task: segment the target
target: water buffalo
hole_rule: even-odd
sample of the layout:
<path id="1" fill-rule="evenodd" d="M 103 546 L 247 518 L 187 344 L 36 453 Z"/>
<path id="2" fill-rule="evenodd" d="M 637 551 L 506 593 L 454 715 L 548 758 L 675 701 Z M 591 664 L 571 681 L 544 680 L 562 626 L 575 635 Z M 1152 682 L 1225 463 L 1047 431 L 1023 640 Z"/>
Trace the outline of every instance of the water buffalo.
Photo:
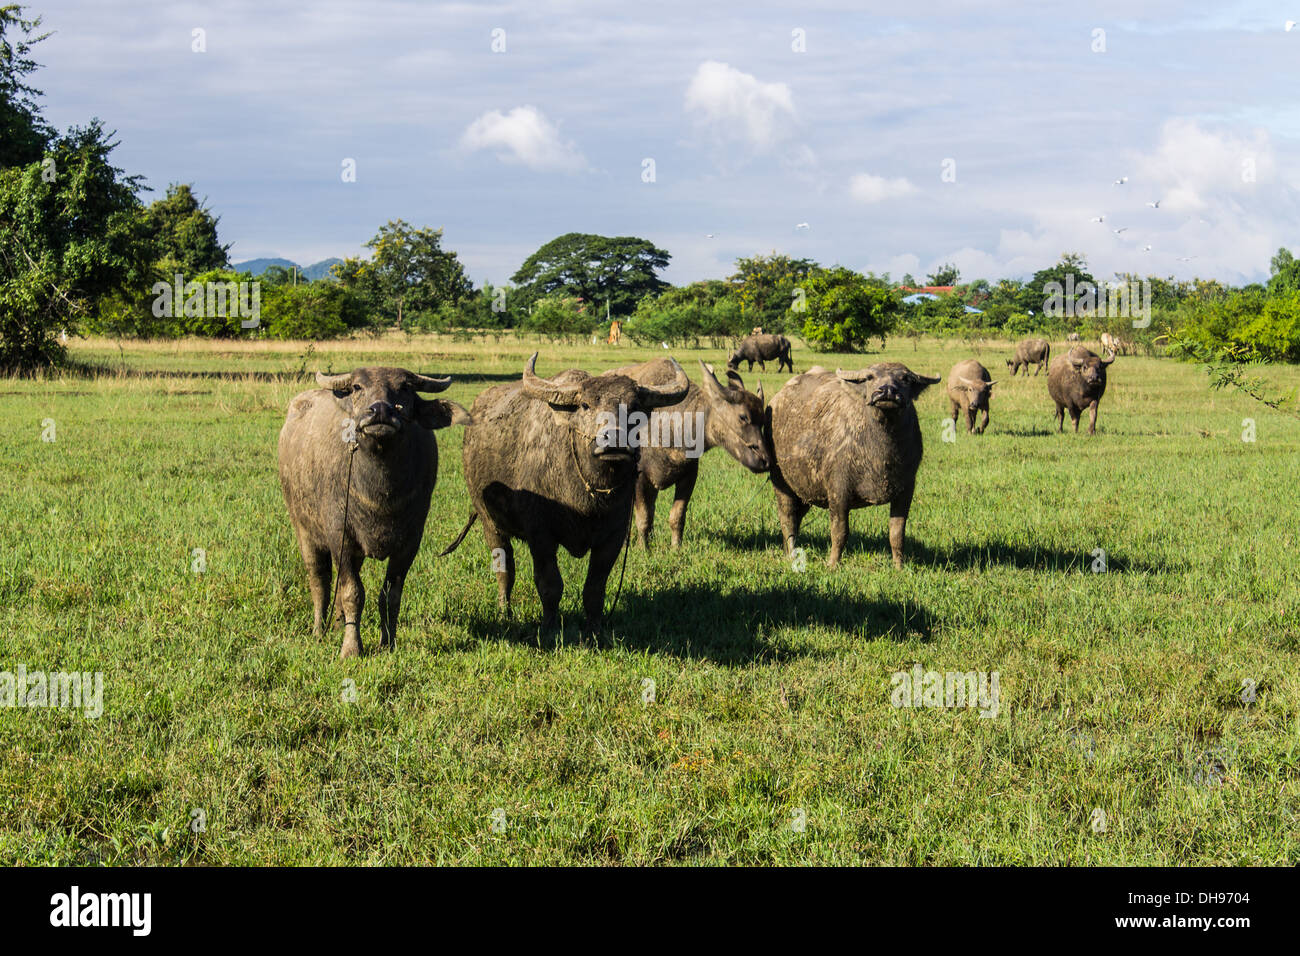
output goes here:
<path id="1" fill-rule="evenodd" d="M 1106 369 L 1116 358 L 1112 350 L 1105 359 L 1081 346 L 1074 346 L 1066 356 L 1057 356 L 1049 370 L 1048 387 L 1049 395 L 1055 403 L 1058 432 L 1063 431 L 1064 414 L 1067 409 L 1077 433 L 1082 409 L 1090 409 L 1089 433 L 1094 435 L 1099 401 L 1105 393 L 1107 375 Z"/>
<path id="2" fill-rule="evenodd" d="M 664 433 L 654 425 L 654 418 L 680 428 L 683 436 L 690 434 L 695 440 L 694 448 L 681 441 L 642 443 L 635 501 L 636 524 L 641 545 L 647 549 L 653 525 L 657 493 L 674 486 L 674 499 L 669 518 L 673 549 L 681 546 L 687 509 L 698 475 L 701 454 L 719 445 L 753 473 L 767 471 L 771 463 L 763 433 L 764 401 L 761 384 L 755 394 L 746 390 L 738 372 L 728 371 L 729 386 L 723 387 L 714 376 L 711 369 L 701 362 L 701 385 L 691 384 L 684 398 L 674 405 L 662 407 L 652 414 L 651 435 L 658 438 Z M 675 377 L 674 365 L 664 358 L 615 370 L 645 385 L 664 385 Z"/>
<path id="3" fill-rule="evenodd" d="M 948 375 L 947 392 L 951 405 L 953 423 L 964 409 L 969 433 L 982 435 L 989 425 L 991 389 L 995 384 L 986 368 L 975 359 L 968 359 L 955 364 Z M 975 422 L 977 412 L 982 412 L 982 421 L 976 429 Z"/>
<path id="4" fill-rule="evenodd" d="M 728 368 L 738 370 L 741 361 L 748 361 L 748 370 L 752 371 L 755 362 L 765 371 L 765 360 L 778 359 L 778 372 L 785 368 L 793 373 L 793 364 L 790 356 L 791 344 L 785 336 L 770 334 L 752 334 L 740 342 L 737 348 L 731 353 L 727 363 Z"/>
<path id="5" fill-rule="evenodd" d="M 478 396 L 471 409 L 473 423 L 466 431 L 463 446 L 464 471 L 474 512 L 447 554 L 461 542 L 476 518 L 481 520 L 497 577 L 499 602 L 508 615 L 516 570 L 511 539 L 520 539 L 530 548 L 536 586 L 543 609 L 543 628 L 555 626 L 564 584 L 557 563 L 558 546 L 578 557 L 590 552 L 589 568 L 582 594 L 587 629 L 600 629 L 608 575 L 628 534 L 637 473 L 637 450 L 630 438 L 629 421 L 656 408 L 681 401 L 691 384 L 678 364 L 670 360 L 674 375 L 669 384 L 641 385 L 626 375 L 610 372 L 597 376 L 573 369 L 548 380 L 535 375 L 536 353 L 529 360 L 520 381 L 489 388 Z"/>
<path id="6" fill-rule="evenodd" d="M 417 393 L 439 392 L 450 386 L 451 378 L 433 378 L 397 368 L 369 367 L 338 375 L 316 374 L 318 389 L 301 393 L 291 401 L 278 443 L 278 468 L 284 496 L 308 572 L 314 612 L 314 631 L 319 637 L 329 614 L 331 563 L 339 567 L 338 599 L 344 628 L 341 658 L 363 653 L 359 622 L 365 598 L 359 571 L 365 558 L 389 559 L 380 598 L 381 646 L 393 646 L 405 577 L 418 551 L 437 474 L 437 444 L 432 431 L 454 424 L 469 424 L 469 414 L 456 402 L 422 399 Z"/>
<path id="7" fill-rule="evenodd" d="M 1077 342 L 1081 341 L 1081 337 L 1080 333 L 1076 332 L 1070 332 L 1067 336 L 1067 341 L 1072 342 Z"/>
<path id="8" fill-rule="evenodd" d="M 1007 360 L 1007 366 L 1013 376 L 1017 375 L 1021 367 L 1023 367 L 1027 378 L 1029 365 L 1038 365 L 1034 373 L 1035 377 L 1047 365 L 1050 354 L 1050 344 L 1046 339 L 1038 338 L 1031 338 L 1021 341 L 1016 347 L 1014 357 Z"/>
<path id="9" fill-rule="evenodd" d="M 789 380 L 771 401 L 769 427 L 774 459 L 772 471 L 782 532 L 787 552 L 793 553 L 801 521 L 811 505 L 830 509 L 830 567 L 836 567 L 847 541 L 850 509 L 890 503 L 890 543 L 894 565 L 902 567 L 905 527 L 922 452 L 922 439 L 914 404 L 915 398 L 941 378 L 919 375 L 900 363 L 885 362 L 854 371 L 827 371 L 818 367 Z"/>

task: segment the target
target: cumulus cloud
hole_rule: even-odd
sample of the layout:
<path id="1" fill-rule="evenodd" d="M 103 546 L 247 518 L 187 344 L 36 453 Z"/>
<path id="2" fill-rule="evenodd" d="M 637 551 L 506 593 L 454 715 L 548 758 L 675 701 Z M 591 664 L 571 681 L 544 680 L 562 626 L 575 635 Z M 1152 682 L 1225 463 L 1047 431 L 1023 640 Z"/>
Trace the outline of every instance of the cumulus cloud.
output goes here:
<path id="1" fill-rule="evenodd" d="M 1193 121 L 1179 118 L 1166 122 L 1161 131 L 1161 137 L 1154 151 L 1138 158 L 1137 171 L 1142 179 L 1156 185 L 1163 197 L 1162 207 L 1170 211 L 1202 211 L 1231 195 L 1253 192 L 1256 185 L 1271 182 L 1275 172 L 1275 161 L 1272 147 L 1266 133 L 1257 129 L 1250 138 L 1205 129 Z"/>
<path id="2" fill-rule="evenodd" d="M 896 178 L 890 179 L 865 173 L 852 176 L 849 186 L 850 194 L 855 200 L 865 203 L 875 203 L 908 195 L 916 191 L 916 187 L 906 178 Z"/>
<path id="3" fill-rule="evenodd" d="M 563 140 L 558 129 L 542 112 L 531 106 L 525 105 L 513 109 L 505 114 L 497 110 L 488 111 L 474 120 L 464 132 L 460 140 L 462 148 L 468 151 L 491 150 L 503 161 L 521 164 L 537 170 L 579 170 L 585 168 L 586 162 L 582 154 L 573 143 Z"/>
<path id="4" fill-rule="evenodd" d="M 720 141 L 739 142 L 756 151 L 763 151 L 792 136 L 796 115 L 790 88 L 782 83 L 766 83 L 727 64 L 715 61 L 705 61 L 697 70 L 690 82 L 685 95 L 685 110 L 694 115 L 698 124 L 707 129 Z"/>

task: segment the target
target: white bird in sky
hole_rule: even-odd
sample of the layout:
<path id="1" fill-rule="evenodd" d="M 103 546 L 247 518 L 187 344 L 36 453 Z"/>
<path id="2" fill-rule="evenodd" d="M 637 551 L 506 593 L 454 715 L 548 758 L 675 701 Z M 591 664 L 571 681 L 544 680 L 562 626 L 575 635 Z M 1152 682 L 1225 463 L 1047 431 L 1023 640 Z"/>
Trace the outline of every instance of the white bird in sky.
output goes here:
<path id="1" fill-rule="evenodd" d="M 714 234 L 706 234 L 706 238 L 710 239 L 714 239 Z"/>
<path id="2" fill-rule="evenodd" d="M 1160 204 L 1160 200 L 1154 200 L 1156 201 L 1151 201 L 1145 204 L 1149 207 L 1158 209 Z"/>
<path id="3" fill-rule="evenodd" d="M 1124 176 L 1117 180 L 1112 184 L 1117 185 L 1121 185 L 1125 184 L 1128 180 L 1128 176 Z"/>
<path id="4" fill-rule="evenodd" d="M 1117 236 L 1127 230 L 1130 227 L 1121 227 L 1113 230 L 1113 231 Z"/>
<path id="5" fill-rule="evenodd" d="M 1297 25 L 1297 21 L 1289 20 L 1285 22 L 1284 28 L 1286 32 L 1291 32 Z"/>
<path id="6" fill-rule="evenodd" d="M 1178 261 L 1183 262 L 1188 262 L 1198 257 L 1194 256 L 1188 256 L 1186 257 L 1178 257 Z"/>
<path id="7" fill-rule="evenodd" d="M 1089 221 L 1099 223 L 1104 222 L 1105 218 L 1103 214 L 1102 216 L 1096 216 Z"/>
<path id="8" fill-rule="evenodd" d="M 1152 246 L 1148 244 L 1148 245 L 1144 246 L 1142 251 L 1147 252 L 1151 251 L 1152 250 Z"/>
<path id="9" fill-rule="evenodd" d="M 806 222 L 796 224 L 795 229 L 798 230 L 802 229 L 805 230 L 810 229 L 810 225 Z"/>

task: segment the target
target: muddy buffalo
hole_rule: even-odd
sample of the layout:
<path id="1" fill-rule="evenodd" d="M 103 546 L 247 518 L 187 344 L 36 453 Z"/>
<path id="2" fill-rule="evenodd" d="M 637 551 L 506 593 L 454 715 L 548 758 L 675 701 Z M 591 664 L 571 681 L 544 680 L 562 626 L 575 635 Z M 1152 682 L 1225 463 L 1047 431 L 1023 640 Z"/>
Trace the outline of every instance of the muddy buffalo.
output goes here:
<path id="1" fill-rule="evenodd" d="M 830 510 L 830 566 L 837 566 L 847 540 L 851 509 L 888 503 L 890 507 L 890 543 L 894 565 L 903 566 L 905 527 L 922 453 L 922 439 L 913 400 L 941 378 L 919 375 L 900 363 L 884 362 L 854 371 L 814 369 L 790 379 L 771 401 L 769 430 L 774 456 L 772 471 L 783 538 L 787 551 L 793 554 L 801 521 L 812 505 Z"/>
<path id="2" fill-rule="evenodd" d="M 448 388 L 451 378 L 434 378 L 397 368 L 369 367 L 338 375 L 316 374 L 318 389 L 302 392 L 291 401 L 278 444 L 278 467 L 284 497 L 308 573 L 314 613 L 314 631 L 319 637 L 329 616 L 331 564 L 338 566 L 338 603 L 345 630 L 340 657 L 356 656 L 364 652 L 359 627 L 365 596 L 359 572 L 365 558 L 389 560 L 380 598 L 381 645 L 393 646 L 405 577 L 418 551 L 437 474 L 438 454 L 433 430 L 470 421 L 465 409 L 453 402 L 424 399 L 418 393 L 435 393 Z"/>
<path id="3" fill-rule="evenodd" d="M 588 630 L 601 627 L 607 579 L 628 534 L 637 473 L 637 449 L 630 434 L 651 410 L 682 401 L 691 383 L 674 360 L 671 382 L 644 386 L 627 376 L 610 371 L 598 376 L 572 369 L 548 380 L 535 375 L 536 353 L 532 354 L 520 381 L 482 391 L 472 406 L 473 423 L 466 431 L 463 446 L 464 469 L 474 514 L 445 554 L 457 547 L 476 518 L 481 521 L 497 579 L 499 602 L 509 615 L 515 568 L 512 539 L 519 539 L 529 547 L 546 629 L 556 625 L 563 586 L 556 555 L 561 545 L 576 558 L 591 552 L 582 598 Z"/>
<path id="4" fill-rule="evenodd" d="M 701 385 L 691 384 L 681 402 L 655 410 L 647 430 L 651 441 L 642 441 L 635 504 L 636 525 L 641 546 L 648 548 L 653 525 L 657 493 L 673 487 L 674 499 L 669 518 L 672 548 L 681 547 L 686 513 L 698 475 L 700 457 L 706 451 L 719 446 L 752 472 L 765 472 L 771 464 L 763 432 L 764 401 L 761 384 L 755 394 L 746 390 L 738 373 L 730 370 L 725 388 L 714 376 L 712 370 L 700 361 Z M 675 380 L 675 365 L 668 360 L 660 359 L 615 370 L 645 385 L 663 385 Z"/>
<path id="5" fill-rule="evenodd" d="M 1090 411 L 1089 434 L 1095 434 L 1098 405 L 1105 391 L 1107 378 L 1107 368 L 1115 359 L 1115 353 L 1110 351 L 1105 359 L 1081 346 L 1074 346 L 1069 353 L 1054 360 L 1049 370 L 1048 387 L 1049 395 L 1055 403 L 1058 432 L 1063 431 L 1064 413 L 1068 410 L 1077 433 L 1082 410 L 1086 408 Z"/>
<path id="6" fill-rule="evenodd" d="M 956 423 L 959 413 L 965 412 L 968 433 L 983 434 L 989 424 L 991 389 L 995 384 L 986 368 L 976 360 L 968 359 L 954 365 L 950 372 L 946 387 L 951 406 L 952 420 Z M 977 414 L 982 412 L 982 420 L 977 428 L 975 424 Z"/>
<path id="7" fill-rule="evenodd" d="M 741 361 L 748 362 L 748 371 L 752 371 L 755 362 L 759 363 L 760 369 L 765 370 L 765 360 L 778 359 L 778 372 L 786 368 L 793 373 L 793 366 L 790 354 L 791 344 L 785 336 L 770 334 L 752 334 L 740 342 L 737 348 L 730 354 L 727 364 L 728 368 L 738 371 Z"/>
<path id="8" fill-rule="evenodd" d="M 1022 365 L 1028 378 L 1029 365 L 1038 365 L 1034 373 L 1035 377 L 1047 365 L 1050 355 L 1050 344 L 1046 339 L 1038 338 L 1032 338 L 1021 341 L 1017 346 L 1013 358 L 1007 360 L 1007 366 L 1013 376 L 1017 375 Z"/>

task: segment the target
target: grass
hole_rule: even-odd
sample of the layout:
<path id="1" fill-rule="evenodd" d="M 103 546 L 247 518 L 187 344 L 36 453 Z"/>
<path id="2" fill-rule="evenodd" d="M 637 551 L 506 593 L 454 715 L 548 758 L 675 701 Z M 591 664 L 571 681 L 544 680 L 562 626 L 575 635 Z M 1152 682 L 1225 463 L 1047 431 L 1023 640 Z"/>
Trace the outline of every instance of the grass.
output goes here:
<path id="1" fill-rule="evenodd" d="M 526 549 L 521 549 L 514 625 L 499 617 L 489 559 L 478 528 L 451 557 L 435 557 L 468 516 L 458 429 L 438 432 L 443 464 L 421 551 L 407 584 L 397 651 L 340 664 L 337 634 L 313 640 L 306 582 L 275 477 L 275 440 L 300 370 L 384 363 L 457 376 L 447 396 L 468 405 L 482 387 L 517 376 L 535 346 L 542 375 L 577 366 L 595 370 L 663 354 L 661 350 L 395 337 L 342 343 L 78 343 L 75 358 L 109 367 L 97 376 L 0 381 L 0 447 L 6 480 L 0 503 L 0 671 L 103 671 L 104 713 L 97 721 L 67 709 L 0 708 L 0 864 L 697 864 L 1294 864 L 1300 861 L 1300 602 L 1296 581 L 1298 421 L 1234 394 L 1212 392 L 1196 368 L 1160 358 L 1123 357 L 1113 366 L 1096 436 L 1056 435 L 1044 377 L 1006 380 L 1003 344 L 984 345 L 980 356 L 998 379 L 989 434 L 941 441 L 947 399 L 935 387 L 918 404 L 927 446 L 909 529 L 909 566 L 890 567 L 885 508 L 854 511 L 849 549 L 838 572 L 826 569 L 827 514 L 814 510 L 805 523 L 806 571 L 796 572 L 781 551 L 772 490 L 718 450 L 705 457 L 680 553 L 665 548 L 668 501 L 661 496 L 654 550 L 631 549 L 622 599 L 600 646 L 579 636 L 581 562 L 561 555 L 566 584 L 563 632 L 544 636 Z M 994 720 L 967 709 L 892 707 L 891 675 L 915 664 L 938 671 L 998 671 L 1001 701 Z M 892 343 L 884 356 L 945 376 L 970 345 Z M 365 640 L 376 646 L 379 562 L 366 563 Z M 869 359 L 795 352 L 795 364 L 864 365 Z M 674 351 L 690 374 L 721 353 Z M 1274 371 L 1278 384 L 1295 388 L 1300 370 Z M 1243 418 L 1256 420 L 1256 441 L 1242 442 Z M 1091 572 L 1096 548 L 1106 551 L 1107 572 Z M 41 441 L 44 419 L 55 421 L 55 442 Z M 785 376 L 761 375 L 770 396 Z"/>

